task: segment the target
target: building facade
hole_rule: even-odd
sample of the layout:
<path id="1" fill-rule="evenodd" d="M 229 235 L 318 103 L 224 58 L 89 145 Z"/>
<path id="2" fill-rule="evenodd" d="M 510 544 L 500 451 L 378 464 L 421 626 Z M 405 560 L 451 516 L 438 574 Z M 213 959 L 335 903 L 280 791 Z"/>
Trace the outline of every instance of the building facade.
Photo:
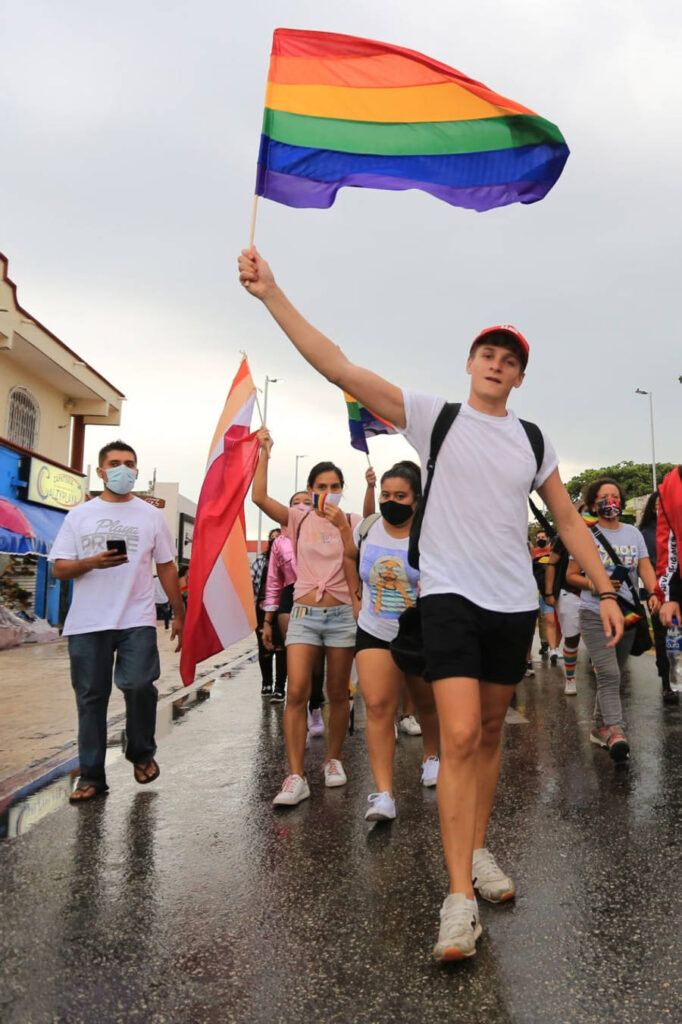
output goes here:
<path id="1" fill-rule="evenodd" d="M 86 498 L 86 481 L 83 472 L 84 435 L 87 424 L 119 425 L 124 395 L 18 303 L 16 286 L 8 276 L 8 260 L 0 253 L 0 603 L 24 602 L 25 608 L 55 624 L 62 623 L 70 587 L 52 579 L 45 557 L 66 513 Z"/>

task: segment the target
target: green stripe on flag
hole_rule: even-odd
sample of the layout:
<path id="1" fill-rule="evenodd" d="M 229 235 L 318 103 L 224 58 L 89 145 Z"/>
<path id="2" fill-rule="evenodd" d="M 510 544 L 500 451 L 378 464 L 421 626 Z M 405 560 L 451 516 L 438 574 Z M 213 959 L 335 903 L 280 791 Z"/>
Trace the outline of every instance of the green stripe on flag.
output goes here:
<path id="1" fill-rule="evenodd" d="M 263 133 L 278 142 L 303 147 L 361 154 L 388 155 L 430 155 L 492 151 L 538 144 L 563 143 L 564 139 L 557 126 L 539 116 L 527 115 L 502 116 L 493 118 L 439 122 L 383 123 L 321 118 L 266 109 L 264 114 Z"/>

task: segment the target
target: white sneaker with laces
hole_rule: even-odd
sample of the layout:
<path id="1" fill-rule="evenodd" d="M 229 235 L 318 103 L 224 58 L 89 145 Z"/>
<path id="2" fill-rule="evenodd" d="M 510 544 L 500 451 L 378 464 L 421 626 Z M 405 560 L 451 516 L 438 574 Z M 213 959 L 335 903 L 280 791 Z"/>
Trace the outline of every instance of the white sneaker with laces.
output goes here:
<path id="1" fill-rule="evenodd" d="M 326 787 L 331 788 L 343 786 L 347 783 L 347 777 L 340 761 L 336 759 L 330 759 L 324 763 L 323 770 Z"/>
<path id="2" fill-rule="evenodd" d="M 473 956 L 476 952 L 476 941 L 482 932 L 476 899 L 470 899 L 461 893 L 447 895 L 440 911 L 440 926 L 438 940 L 433 950 L 433 957 L 440 962 L 452 962 Z"/>
<path id="3" fill-rule="evenodd" d="M 421 727 L 414 715 L 400 717 L 399 726 L 400 730 L 407 735 L 414 736 L 419 736 L 423 733 Z"/>
<path id="4" fill-rule="evenodd" d="M 567 695 L 577 695 L 577 685 L 574 679 L 565 681 L 564 694 Z"/>
<path id="5" fill-rule="evenodd" d="M 377 793 L 373 793 L 368 796 L 368 801 L 369 807 L 365 815 L 365 820 L 370 821 L 383 821 L 394 820 L 396 817 L 396 809 L 394 800 L 387 791 Z"/>
<path id="6" fill-rule="evenodd" d="M 515 898 L 515 885 L 511 878 L 505 875 L 497 864 L 493 856 L 487 848 L 481 848 L 473 851 L 472 872 L 472 879 L 474 887 L 483 898 L 492 903 L 506 902 Z"/>
<path id="7" fill-rule="evenodd" d="M 431 788 L 436 786 L 439 772 L 439 758 L 436 756 L 430 756 L 422 763 L 421 774 L 421 783 L 424 787 Z"/>
<path id="8" fill-rule="evenodd" d="M 324 721 L 323 721 L 321 709 L 317 708 L 312 711 L 308 711 L 308 729 L 310 736 L 314 737 L 324 735 Z"/>
<path id="9" fill-rule="evenodd" d="M 292 774 L 287 776 L 283 783 L 280 791 L 273 800 L 273 805 L 278 806 L 294 806 L 306 799 L 310 797 L 310 790 L 307 781 L 298 774 Z"/>

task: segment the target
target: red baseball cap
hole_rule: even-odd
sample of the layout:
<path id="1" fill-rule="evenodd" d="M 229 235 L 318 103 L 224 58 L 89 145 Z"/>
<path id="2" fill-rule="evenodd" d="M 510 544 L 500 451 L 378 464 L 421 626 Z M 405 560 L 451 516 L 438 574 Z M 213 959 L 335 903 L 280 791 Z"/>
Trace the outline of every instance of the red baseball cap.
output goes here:
<path id="1" fill-rule="evenodd" d="M 515 327 L 509 324 L 502 324 L 485 328 L 477 336 L 474 340 L 470 350 L 470 354 L 472 353 L 477 344 L 481 343 L 488 335 L 497 334 L 505 334 L 519 345 L 524 371 L 527 364 L 529 356 L 529 345 L 523 334 Z"/>

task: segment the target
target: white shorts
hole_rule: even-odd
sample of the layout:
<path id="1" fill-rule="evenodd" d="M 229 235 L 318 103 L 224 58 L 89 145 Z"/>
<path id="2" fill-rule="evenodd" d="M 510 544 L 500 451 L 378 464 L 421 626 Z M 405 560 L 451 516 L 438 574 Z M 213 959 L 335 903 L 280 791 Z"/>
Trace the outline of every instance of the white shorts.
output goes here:
<path id="1" fill-rule="evenodd" d="M 556 608 L 563 637 L 573 637 L 579 635 L 581 631 L 580 622 L 580 616 L 581 600 L 579 596 L 562 589 L 560 593 Z"/>

